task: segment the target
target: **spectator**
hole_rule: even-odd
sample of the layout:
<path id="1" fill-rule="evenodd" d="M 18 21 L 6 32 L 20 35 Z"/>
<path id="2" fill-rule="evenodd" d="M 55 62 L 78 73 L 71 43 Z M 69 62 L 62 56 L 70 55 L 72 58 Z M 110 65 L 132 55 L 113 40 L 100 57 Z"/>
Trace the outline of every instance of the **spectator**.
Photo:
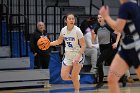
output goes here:
<path id="1" fill-rule="evenodd" d="M 96 65 L 98 53 L 98 47 L 99 49 L 98 40 L 96 37 L 96 33 L 95 35 L 93 28 L 94 30 L 95 25 L 96 27 L 97 25 L 96 17 L 89 17 L 89 18 L 85 20 L 82 22 L 80 27 L 84 35 L 85 39 L 86 46 L 85 53 L 85 64 L 87 65 L 88 64 L 92 64 L 91 73 L 92 71 L 95 75 L 96 69 Z"/>
<path id="2" fill-rule="evenodd" d="M 40 37 L 48 37 L 49 38 L 47 33 L 46 32 L 45 24 L 42 22 L 38 22 L 37 24 L 37 28 L 33 33 L 31 36 L 30 41 L 30 46 L 32 53 L 33 51 L 34 57 L 34 69 L 48 69 L 48 67 L 50 59 L 50 52 L 51 52 L 50 48 L 47 50 L 40 50 L 37 45 L 37 41 L 38 41 Z"/>

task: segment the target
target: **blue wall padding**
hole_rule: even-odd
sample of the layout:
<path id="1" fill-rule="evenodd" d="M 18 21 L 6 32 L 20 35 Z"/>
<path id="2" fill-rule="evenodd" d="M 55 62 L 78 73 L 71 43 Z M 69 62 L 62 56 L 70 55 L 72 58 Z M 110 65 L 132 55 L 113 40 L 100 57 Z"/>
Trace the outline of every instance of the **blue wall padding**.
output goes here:
<path id="1" fill-rule="evenodd" d="M 87 74 L 89 73 L 86 74 L 85 72 L 84 74 L 80 74 L 80 83 L 83 84 L 94 84 L 92 83 L 96 82 L 94 77 L 93 74 Z"/>
<path id="2" fill-rule="evenodd" d="M 23 32 L 20 33 L 20 37 L 19 37 L 19 32 L 15 31 L 15 32 L 12 32 L 12 57 L 20 57 L 20 52 L 21 52 L 21 56 L 26 56 L 26 43 L 24 39 Z M 21 43 L 21 51 L 20 51 L 20 43 Z M 21 40 L 19 44 L 19 40 Z M 20 38 L 20 39 L 19 39 Z"/>
<path id="3" fill-rule="evenodd" d="M 8 40 L 6 39 L 8 39 L 7 35 L 8 35 L 7 27 L 7 23 L 6 22 L 2 22 L 2 46 L 8 45 Z"/>
<path id="4" fill-rule="evenodd" d="M 33 69 L 34 67 L 34 56 L 30 49 L 30 42 L 28 42 L 28 55 L 30 58 L 30 68 Z"/>
<path id="5" fill-rule="evenodd" d="M 59 52 L 52 52 L 51 54 L 49 67 L 50 71 L 50 83 L 53 84 L 60 84 L 65 82 L 61 79 L 60 73 L 61 67 L 61 66 L 59 54 Z"/>
<path id="6" fill-rule="evenodd" d="M 20 37 L 19 35 L 19 31 L 17 30 L 14 31 L 13 29 L 11 32 L 12 37 L 11 35 L 12 39 L 11 41 L 10 38 L 11 40 L 10 35 L 10 31 L 9 33 L 7 27 L 8 29 L 8 27 L 6 22 L 2 22 L 2 33 L 1 31 L 2 35 L 1 39 L 2 37 L 2 41 L 1 45 L 3 46 L 7 45 L 5 46 L 9 46 L 10 44 L 10 40 L 12 44 L 12 50 L 11 48 L 12 53 L 11 51 L 12 55 L 11 53 L 12 57 L 20 57 L 20 51 L 21 53 L 21 57 L 23 57 L 27 56 L 26 53 L 27 52 L 26 49 L 26 47 L 27 49 L 26 44 L 23 32 L 20 32 Z M 19 45 L 21 42 L 21 52 L 20 49 L 20 45 Z M 19 40 L 21 40 L 20 42 L 19 44 Z"/>
<path id="7" fill-rule="evenodd" d="M 21 47 L 22 51 L 21 49 L 22 56 L 26 56 L 26 48 L 29 48 L 27 47 L 26 46 L 26 42 L 23 37 L 25 36 L 21 36 L 21 45 L 22 49 Z"/>
<path id="8" fill-rule="evenodd" d="M 19 48 L 20 50 L 19 45 L 19 36 L 18 32 L 12 32 L 12 57 L 20 57 L 20 51 Z"/>

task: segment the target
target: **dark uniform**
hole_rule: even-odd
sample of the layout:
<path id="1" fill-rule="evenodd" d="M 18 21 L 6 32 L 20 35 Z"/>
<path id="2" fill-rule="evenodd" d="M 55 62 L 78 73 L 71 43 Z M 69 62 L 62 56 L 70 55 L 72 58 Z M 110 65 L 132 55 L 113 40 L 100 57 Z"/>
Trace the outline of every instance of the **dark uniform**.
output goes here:
<path id="1" fill-rule="evenodd" d="M 127 21 L 127 22 L 124 29 L 124 35 L 122 40 L 120 44 L 121 44 L 121 47 L 119 49 L 119 55 L 126 61 L 129 66 L 130 68 L 130 66 L 134 66 L 135 68 L 139 68 L 138 67 L 140 64 L 140 8 L 136 3 L 128 2 L 126 3 L 123 4 L 123 6 L 122 4 L 120 8 L 118 17 L 122 19 L 128 20 Z"/>
<path id="2" fill-rule="evenodd" d="M 48 67 L 50 59 L 50 55 L 51 49 L 50 48 L 46 50 L 40 50 L 37 45 L 37 42 L 39 38 L 43 36 L 43 37 L 47 37 L 50 38 L 46 35 L 48 34 L 44 31 L 43 33 L 37 30 L 36 31 L 35 30 L 31 36 L 30 41 L 30 46 L 31 50 L 33 53 L 33 54 L 37 53 L 37 54 L 34 58 L 34 68 L 37 69 L 48 69 Z"/>

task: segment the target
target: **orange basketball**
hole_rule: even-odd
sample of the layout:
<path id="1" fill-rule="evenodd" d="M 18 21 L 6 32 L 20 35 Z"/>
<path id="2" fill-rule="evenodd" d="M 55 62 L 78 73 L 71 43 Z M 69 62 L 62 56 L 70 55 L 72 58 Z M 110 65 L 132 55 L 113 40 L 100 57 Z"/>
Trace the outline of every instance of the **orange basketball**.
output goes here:
<path id="1" fill-rule="evenodd" d="M 43 50 L 47 50 L 50 46 L 50 42 L 48 38 L 46 37 L 42 37 L 38 40 L 37 44 L 39 49 Z"/>

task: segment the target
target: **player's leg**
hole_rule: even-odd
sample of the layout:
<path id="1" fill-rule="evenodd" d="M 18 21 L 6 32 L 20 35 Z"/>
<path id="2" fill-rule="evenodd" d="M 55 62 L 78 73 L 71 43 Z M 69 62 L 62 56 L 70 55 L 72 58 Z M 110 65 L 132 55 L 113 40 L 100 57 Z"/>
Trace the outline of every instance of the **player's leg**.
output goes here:
<path id="1" fill-rule="evenodd" d="M 62 63 L 61 72 L 61 78 L 64 80 L 71 80 L 71 77 L 70 72 L 72 68 L 72 66 L 69 66 Z"/>
<path id="2" fill-rule="evenodd" d="M 117 54 L 116 54 L 115 58 L 114 58 L 109 70 L 108 79 L 109 93 L 120 93 L 120 90 L 118 82 L 122 76 L 123 74 L 124 76 L 124 73 L 128 70 L 128 66 L 124 60 Z"/>
<path id="3" fill-rule="evenodd" d="M 136 51 L 136 54 L 135 52 L 136 55 L 133 55 L 137 57 L 138 58 L 134 58 L 137 60 L 133 60 L 135 61 L 134 67 L 135 67 L 135 71 L 140 81 L 140 55 L 139 57 L 140 53 L 140 52 Z M 134 62 L 133 62 L 133 63 L 134 63 Z"/>
<path id="4" fill-rule="evenodd" d="M 135 70 L 137 75 L 138 75 L 139 81 L 140 79 L 140 66 Z"/>
<path id="5" fill-rule="evenodd" d="M 73 64 L 72 74 L 71 75 L 73 84 L 75 89 L 75 93 L 79 93 L 80 86 L 79 77 L 78 76 L 80 72 L 82 65 L 83 64 L 75 64 L 77 63 Z"/>

